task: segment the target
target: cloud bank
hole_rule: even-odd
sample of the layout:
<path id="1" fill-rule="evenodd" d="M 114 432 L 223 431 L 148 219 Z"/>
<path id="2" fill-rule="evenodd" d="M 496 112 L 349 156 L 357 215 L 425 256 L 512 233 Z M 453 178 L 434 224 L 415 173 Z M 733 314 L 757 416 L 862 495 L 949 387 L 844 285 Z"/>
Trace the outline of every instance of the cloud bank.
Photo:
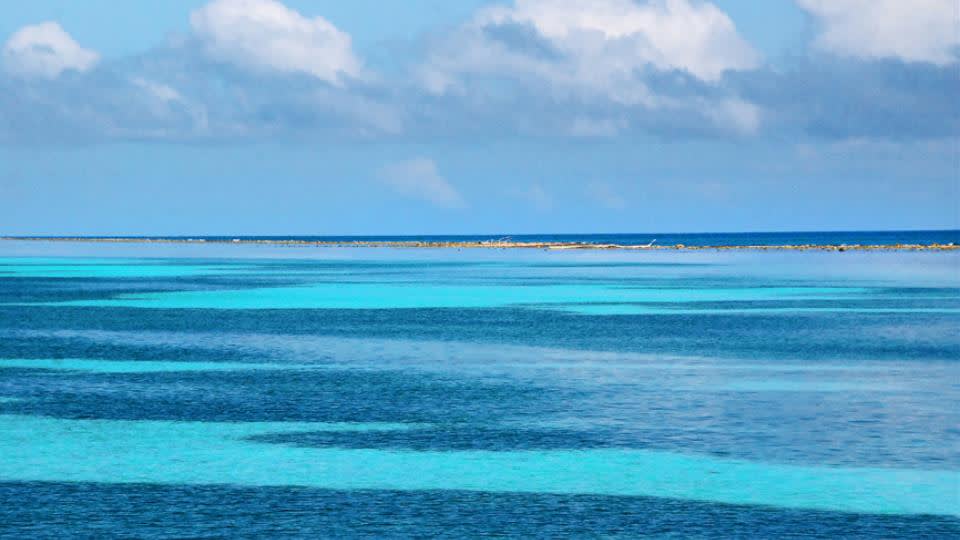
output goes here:
<path id="1" fill-rule="evenodd" d="M 26 26 L 8 37 L 3 46 L 0 76 L 0 141 L 37 143 L 112 140 L 216 140 L 294 138 L 424 140 L 519 137 L 732 139 L 784 135 L 819 138 L 934 138 L 955 135 L 960 127 L 957 8 L 951 0 L 795 0 L 817 24 L 805 54 L 773 64 L 751 45 L 724 11 L 705 0 L 519 0 L 480 8 L 460 24 L 435 30 L 393 53 L 390 73 L 370 69 L 348 33 L 317 14 L 303 14 L 276 0 L 215 0 L 185 15 L 190 33 L 138 56 L 105 60 L 80 44 L 55 21 Z"/>

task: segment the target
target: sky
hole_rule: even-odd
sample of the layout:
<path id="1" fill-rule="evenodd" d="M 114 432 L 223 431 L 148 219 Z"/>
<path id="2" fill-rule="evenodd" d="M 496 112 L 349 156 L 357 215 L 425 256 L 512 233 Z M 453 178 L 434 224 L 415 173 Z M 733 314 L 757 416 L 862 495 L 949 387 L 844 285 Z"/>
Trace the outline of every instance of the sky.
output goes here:
<path id="1" fill-rule="evenodd" d="M 169 0 L 162 2 L 38 0 L 0 3 L 0 235 L 299 235 L 474 234 L 926 229 L 960 228 L 960 4 L 954 0 L 504 0 Z"/>

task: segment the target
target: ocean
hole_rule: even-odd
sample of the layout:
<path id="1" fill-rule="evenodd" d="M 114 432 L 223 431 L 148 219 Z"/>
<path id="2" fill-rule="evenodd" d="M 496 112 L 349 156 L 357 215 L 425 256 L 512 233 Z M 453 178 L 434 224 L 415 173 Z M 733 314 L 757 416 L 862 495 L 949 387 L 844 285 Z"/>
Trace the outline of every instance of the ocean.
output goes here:
<path id="1" fill-rule="evenodd" d="M 262 245 L 0 241 L 0 502 L 0 536 L 21 537 L 641 537 L 867 537 L 956 538 L 960 530 L 960 252 L 557 251 L 285 247 Z M 644 235 L 536 236 L 553 241 L 705 245 L 957 243 L 957 231 L 881 233 L 769 233 L 758 235 Z"/>

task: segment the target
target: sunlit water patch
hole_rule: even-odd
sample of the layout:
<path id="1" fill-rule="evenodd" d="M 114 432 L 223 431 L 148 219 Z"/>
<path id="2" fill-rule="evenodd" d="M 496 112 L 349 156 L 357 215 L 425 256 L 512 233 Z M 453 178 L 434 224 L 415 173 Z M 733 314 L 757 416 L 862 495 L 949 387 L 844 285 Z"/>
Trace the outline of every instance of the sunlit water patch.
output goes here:
<path id="1" fill-rule="evenodd" d="M 95 307 L 125 307 L 179 309 L 405 309 L 428 308 L 486 308 L 519 305 L 527 306 L 617 301 L 682 303 L 717 300 L 742 301 L 785 299 L 817 299 L 862 293 L 864 289 L 854 288 L 793 287 L 781 288 L 763 287 L 727 289 L 652 289 L 595 285 L 474 286 L 470 285 L 453 286 L 390 284 L 329 283 L 310 286 L 213 291 L 194 291 L 125 295 L 110 299 L 63 302 L 64 305 Z"/>
<path id="2" fill-rule="evenodd" d="M 270 485 L 296 485 L 339 489 L 466 490 L 509 492 L 645 495 L 719 502 L 874 513 L 960 514 L 954 503 L 960 472 L 881 469 L 832 469 L 764 464 L 658 452 L 614 450 L 509 452 L 424 452 L 307 448 L 250 442 L 248 437 L 271 432 L 325 429 L 322 425 L 247 424 L 57 420 L 3 415 L 0 428 L 6 435 L 0 443 L 0 479 L 7 481 L 66 481 L 131 483 Z M 399 426 L 367 425 L 334 425 L 325 428 L 335 430 L 395 429 Z M 896 487 L 910 485 L 909 492 Z"/>

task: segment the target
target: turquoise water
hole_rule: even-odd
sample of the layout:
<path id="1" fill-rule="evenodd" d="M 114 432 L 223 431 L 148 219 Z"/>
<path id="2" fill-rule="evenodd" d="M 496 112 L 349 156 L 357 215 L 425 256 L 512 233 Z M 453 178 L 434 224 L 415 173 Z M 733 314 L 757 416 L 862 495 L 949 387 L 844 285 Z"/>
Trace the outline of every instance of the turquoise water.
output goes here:
<path id="1" fill-rule="evenodd" d="M 71 245 L 65 248 L 23 243 L 6 248 L 12 256 L 0 260 L 0 494 L 33 503 L 0 518 L 0 533 L 28 534 L 30 523 L 57 523 L 64 534 L 89 535 L 92 529 L 130 531 L 129 515 L 146 524 L 135 536 L 206 535 L 227 516 L 257 516 L 261 533 L 341 531 L 344 535 L 431 536 L 454 527 L 444 516 L 465 515 L 482 503 L 484 516 L 459 519 L 463 535 L 504 534 L 532 536 L 553 526 L 562 535 L 638 536 L 652 528 L 679 536 L 783 536 L 786 528 L 816 536 L 950 536 L 960 531 L 960 371 L 956 363 L 960 349 L 960 258 L 951 253 L 595 253 L 380 250 L 288 250 L 255 247 L 141 246 Z"/>
<path id="2" fill-rule="evenodd" d="M 305 486 L 344 490 L 465 490 L 503 492 L 653 496 L 726 503 L 772 505 L 790 508 L 842 510 L 850 512 L 960 515 L 953 501 L 960 476 L 958 472 L 863 468 L 821 468 L 758 463 L 675 453 L 617 449 L 530 451 L 466 451 L 426 452 L 294 447 L 250 441 L 251 436 L 302 431 L 381 431 L 403 429 L 403 425 L 358 424 L 248 423 L 58 420 L 0 416 L 0 429 L 6 436 L 0 446 L 4 459 L 0 466 L 0 475 L 7 481 L 51 481 L 178 484 L 227 484 L 253 486 Z"/>
<path id="3" fill-rule="evenodd" d="M 814 287 L 798 288 L 760 287 L 727 289 L 629 288 L 600 284 L 583 284 L 575 286 L 530 284 L 526 285 L 436 285 L 412 283 L 371 284 L 363 283 L 338 283 L 334 282 L 297 287 L 268 287 L 253 289 L 206 291 L 183 291 L 148 294 L 123 295 L 109 299 L 60 302 L 59 305 L 177 309 L 199 308 L 216 309 L 405 309 L 428 308 L 487 308 L 513 306 L 546 307 L 585 307 L 601 302 L 683 303 L 713 301 L 758 301 L 783 299 L 806 300 L 828 300 L 863 293 L 863 289 Z"/>

